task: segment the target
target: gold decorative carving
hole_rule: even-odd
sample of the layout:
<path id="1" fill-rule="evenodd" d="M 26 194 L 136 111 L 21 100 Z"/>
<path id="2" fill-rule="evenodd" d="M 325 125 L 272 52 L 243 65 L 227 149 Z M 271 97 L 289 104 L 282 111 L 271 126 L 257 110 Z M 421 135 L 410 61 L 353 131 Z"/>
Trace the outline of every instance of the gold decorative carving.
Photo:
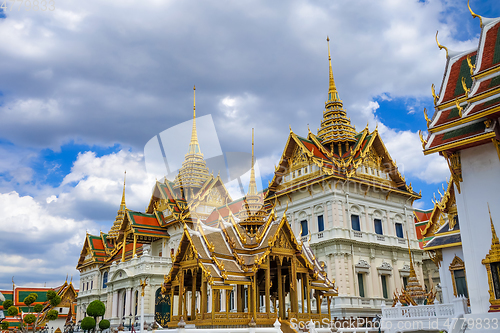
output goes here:
<path id="1" fill-rule="evenodd" d="M 441 265 L 442 259 L 443 261 L 442 253 L 441 249 L 439 249 L 435 250 L 427 251 L 427 253 L 432 261 L 433 261 L 435 265 L 439 268 Z"/>
<path id="2" fill-rule="evenodd" d="M 466 87 L 465 77 L 462 77 L 461 83 L 464 91 L 465 92 L 465 96 L 467 100 L 469 97 L 470 89 Z"/>
<path id="3" fill-rule="evenodd" d="M 456 100 L 455 98 L 455 104 L 459 114 L 459 117 L 462 118 L 462 112 L 463 108 L 460 105 L 458 101 L 458 97 Z"/>
<path id="4" fill-rule="evenodd" d="M 467 55 L 467 63 L 470 69 L 470 75 L 472 76 L 474 71 L 476 67 L 476 65 L 472 63 L 470 55 L 471 54 Z"/>
<path id="5" fill-rule="evenodd" d="M 430 117 L 428 117 L 426 108 L 424 108 L 423 113 L 424 113 L 424 117 L 426 121 L 427 125 L 428 128 L 429 126 L 431 121 L 432 120 L 428 118 Z"/>
<path id="6" fill-rule="evenodd" d="M 483 28 L 482 16 L 481 18 L 481 16 L 474 13 L 471 8 L 469 2 L 471 1 L 469 0 L 468 1 L 468 8 L 473 18 L 479 18 L 480 22 L 480 27 Z"/>
<path id="7" fill-rule="evenodd" d="M 423 138 L 423 134 L 422 134 L 423 132 L 419 130 L 419 137 L 422 145 L 422 149 L 423 149 L 427 148 L 425 147 L 427 143 L 427 141 Z"/>
<path id="8" fill-rule="evenodd" d="M 431 86 L 431 89 L 434 102 L 434 105 L 437 105 L 437 101 L 439 100 L 439 96 L 437 95 L 435 91 L 435 87 L 433 83 Z"/>
<path id="9" fill-rule="evenodd" d="M 443 151 L 443 156 L 444 156 L 448 164 L 450 171 L 451 174 L 456 187 L 457 187 L 458 193 L 462 193 L 460 191 L 460 184 L 463 180 L 462 176 L 461 165 L 460 152 L 458 151 L 456 152 L 451 154 L 444 152 Z"/>

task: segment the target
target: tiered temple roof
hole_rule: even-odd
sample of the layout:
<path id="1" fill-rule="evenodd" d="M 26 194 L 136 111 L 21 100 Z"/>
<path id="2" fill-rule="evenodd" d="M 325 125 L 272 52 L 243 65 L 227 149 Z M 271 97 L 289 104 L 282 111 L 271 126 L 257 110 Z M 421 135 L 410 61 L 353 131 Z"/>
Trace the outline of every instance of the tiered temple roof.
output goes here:
<path id="1" fill-rule="evenodd" d="M 438 43 L 439 48 L 446 50 L 446 65 L 440 90 L 437 95 L 432 85 L 432 93 L 434 98 L 435 112 L 430 120 L 424 111 L 427 122 L 428 136 L 425 140 L 421 133 L 421 138 L 424 154 L 439 152 L 447 159 L 455 185 L 459 192 L 461 178 L 459 150 L 489 143 L 495 145 L 500 156 L 499 142 L 500 138 L 498 120 L 500 112 L 500 18 L 491 19 L 482 17 L 473 13 L 469 6 L 472 16 L 479 18 L 481 30 L 478 46 L 472 50 L 460 52 L 451 51 Z"/>
<path id="2" fill-rule="evenodd" d="M 271 200 L 285 194 L 307 185 L 323 182 L 325 178 L 344 181 L 348 179 L 352 181 L 383 189 L 390 193 L 399 193 L 415 199 L 420 198 L 420 194 L 413 191 L 411 184 L 406 184 L 405 178 L 399 171 L 395 161 L 390 156 L 383 142 L 377 129 L 370 131 L 367 127 L 356 133 L 342 106 L 333 77 L 330 53 L 329 51 L 329 71 L 330 75 L 328 97 L 318 135 L 314 135 L 310 130 L 305 138 L 296 134 L 291 130 L 279 164 L 276 168 L 274 177 L 269 185 L 266 200 Z"/>

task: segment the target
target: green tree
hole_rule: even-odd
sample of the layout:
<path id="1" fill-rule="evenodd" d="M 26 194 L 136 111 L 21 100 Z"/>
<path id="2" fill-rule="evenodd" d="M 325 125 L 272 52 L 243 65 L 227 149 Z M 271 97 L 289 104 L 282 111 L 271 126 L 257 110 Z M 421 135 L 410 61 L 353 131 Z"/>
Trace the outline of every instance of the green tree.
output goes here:
<path id="1" fill-rule="evenodd" d="M 14 306 L 10 306 L 7 311 L 8 315 L 11 316 L 15 317 L 16 316 L 19 314 L 18 308 Z"/>
<path id="2" fill-rule="evenodd" d="M 49 300 L 53 299 L 56 295 L 57 296 L 56 292 L 54 290 L 51 290 L 47 291 L 47 296 L 46 294 L 47 300 L 51 301 Z"/>
<path id="3" fill-rule="evenodd" d="M 12 317 L 16 317 L 16 318 L 19 322 L 19 327 L 21 331 L 24 331 L 25 329 L 22 319 L 19 316 L 18 318 L 19 312 L 19 311 L 17 307 L 15 306 L 10 306 L 7 310 L 8 315 Z"/>
<path id="4" fill-rule="evenodd" d="M 103 319 L 99 322 L 99 325 L 98 325 L 101 330 L 104 330 L 109 328 L 110 327 L 110 323 L 109 320 Z"/>
<path id="5" fill-rule="evenodd" d="M 96 322 L 94 318 L 92 317 L 86 317 L 82 320 L 81 324 L 81 328 L 85 331 L 94 330 L 96 325 Z"/>
<path id="6" fill-rule="evenodd" d="M 7 311 L 9 307 L 13 306 L 14 305 L 12 300 L 5 300 L 2 304 L 4 310 Z"/>
<path id="7" fill-rule="evenodd" d="M 28 305 L 28 312 L 32 313 L 31 312 L 31 306 L 36 300 L 38 296 L 36 293 L 31 293 L 27 296 L 26 296 L 23 302 L 27 307 Z"/>
<path id="8" fill-rule="evenodd" d="M 94 300 L 87 306 L 87 310 L 86 311 L 87 315 L 93 317 L 95 322 L 97 322 L 98 317 L 103 316 L 104 316 L 105 312 L 105 307 L 104 303 L 98 300 Z"/>
<path id="9" fill-rule="evenodd" d="M 61 297 L 58 295 L 54 296 L 51 300 L 50 298 L 50 305 L 54 307 L 56 307 L 61 301 Z"/>
<path id="10" fill-rule="evenodd" d="M 37 304 L 33 307 L 33 311 L 37 314 L 36 317 L 36 322 L 34 323 L 39 323 L 39 319 L 42 311 L 43 311 L 43 305 L 41 304 Z M 36 324 L 34 327 L 34 332 L 36 332 Z"/>
<path id="11" fill-rule="evenodd" d="M 48 321 L 54 320 L 58 318 L 59 312 L 56 310 L 55 309 L 48 311 L 48 312 L 46 316 L 47 320 L 50 320 Z"/>
<path id="12" fill-rule="evenodd" d="M 36 316 L 32 314 L 29 314 L 25 315 L 23 319 L 26 324 L 30 325 L 34 323 L 35 323 L 36 319 Z"/>
<path id="13" fill-rule="evenodd" d="M 9 322 L 5 321 L 1 323 L 1 329 L 4 330 L 8 330 L 9 326 Z"/>

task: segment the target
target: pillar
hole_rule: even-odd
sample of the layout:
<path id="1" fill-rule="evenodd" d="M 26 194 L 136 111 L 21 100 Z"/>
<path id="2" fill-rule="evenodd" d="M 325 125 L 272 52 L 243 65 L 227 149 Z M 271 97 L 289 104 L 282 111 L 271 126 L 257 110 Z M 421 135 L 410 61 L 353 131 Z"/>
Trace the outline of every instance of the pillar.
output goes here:
<path id="1" fill-rule="evenodd" d="M 284 313 L 284 308 L 283 289 L 282 276 L 281 267 L 281 263 L 279 259 L 278 258 L 277 263 L 278 291 L 278 301 L 279 306 L 278 313 L 280 318 L 285 318 Z"/>
<path id="2" fill-rule="evenodd" d="M 131 314 L 131 304 L 132 292 L 132 288 L 128 288 L 126 289 L 125 312 L 125 316 L 130 316 Z"/>
<path id="3" fill-rule="evenodd" d="M 265 300 L 266 312 L 269 314 L 271 312 L 270 305 L 270 281 L 271 277 L 270 276 L 270 269 L 271 263 L 270 256 L 268 256 L 267 259 L 267 268 L 265 274 L 266 274 L 265 281 Z"/>
<path id="4" fill-rule="evenodd" d="M 183 316 L 183 311 L 184 291 L 184 274 L 183 270 L 180 270 L 179 273 L 179 295 L 178 300 L 179 298 L 178 308 L 178 312 L 179 316 Z M 184 320 L 187 320 L 187 318 L 184 318 Z"/>
<path id="5" fill-rule="evenodd" d="M 127 234 L 125 233 L 123 238 L 122 249 L 122 257 L 121 261 L 124 262 L 125 260 L 126 244 L 126 240 Z"/>
<path id="6" fill-rule="evenodd" d="M 311 293 L 309 287 L 309 273 L 305 273 L 306 275 L 306 288 L 307 306 L 307 313 L 311 314 Z"/>
<path id="7" fill-rule="evenodd" d="M 136 255 L 136 249 L 137 237 L 134 233 L 133 242 L 133 252 L 132 257 L 135 257 Z"/>
<path id="8" fill-rule="evenodd" d="M 196 287 L 197 271 L 195 268 L 192 272 L 192 277 L 191 296 L 191 320 L 195 320 L 196 318 Z"/>
<path id="9" fill-rule="evenodd" d="M 118 291 L 113 291 L 112 306 L 112 318 L 114 318 L 118 317 Z"/>

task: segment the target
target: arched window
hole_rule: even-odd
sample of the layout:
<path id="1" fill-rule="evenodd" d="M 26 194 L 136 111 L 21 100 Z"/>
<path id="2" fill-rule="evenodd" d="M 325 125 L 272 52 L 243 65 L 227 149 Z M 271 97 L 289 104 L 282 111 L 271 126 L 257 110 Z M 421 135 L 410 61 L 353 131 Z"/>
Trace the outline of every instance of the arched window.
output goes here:
<path id="1" fill-rule="evenodd" d="M 102 288 L 107 288 L 108 276 L 108 272 L 106 272 L 108 271 L 104 272 L 103 277 L 103 281 Z"/>

